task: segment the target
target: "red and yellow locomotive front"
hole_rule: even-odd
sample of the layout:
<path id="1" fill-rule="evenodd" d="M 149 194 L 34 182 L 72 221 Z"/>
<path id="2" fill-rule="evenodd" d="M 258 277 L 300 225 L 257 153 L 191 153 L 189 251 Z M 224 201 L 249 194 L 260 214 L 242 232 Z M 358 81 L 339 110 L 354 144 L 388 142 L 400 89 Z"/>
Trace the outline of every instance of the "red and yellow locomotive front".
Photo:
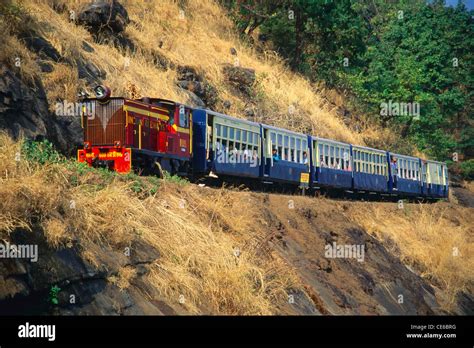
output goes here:
<path id="1" fill-rule="evenodd" d="M 191 136 L 191 113 L 190 109 L 167 100 L 146 98 L 135 100 L 120 98 L 97 98 L 84 100 L 83 105 L 82 124 L 84 131 L 84 147 L 78 151 L 78 161 L 87 163 L 91 166 L 98 167 L 104 167 L 120 173 L 127 173 L 138 164 L 137 158 L 149 158 L 158 162 L 163 158 L 173 161 L 188 161 L 192 151 Z"/>

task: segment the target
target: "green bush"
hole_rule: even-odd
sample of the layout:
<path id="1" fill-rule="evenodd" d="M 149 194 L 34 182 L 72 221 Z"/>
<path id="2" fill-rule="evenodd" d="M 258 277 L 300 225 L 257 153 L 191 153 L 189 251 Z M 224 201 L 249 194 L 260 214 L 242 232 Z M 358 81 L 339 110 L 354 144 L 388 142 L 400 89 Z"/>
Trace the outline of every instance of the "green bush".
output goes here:
<path id="1" fill-rule="evenodd" d="M 164 180 L 176 183 L 180 185 L 185 185 L 189 184 L 189 181 L 186 179 L 176 175 L 171 175 L 169 172 L 165 171 L 164 172 Z"/>
<path id="2" fill-rule="evenodd" d="M 64 161 L 64 157 L 57 152 L 54 148 L 52 143 L 47 140 L 39 141 L 26 140 L 22 146 L 22 152 L 25 157 L 28 161 L 35 162 L 40 164 L 53 163 L 58 163 Z"/>
<path id="3" fill-rule="evenodd" d="M 460 172 L 462 177 L 467 180 L 474 180 L 474 159 L 471 159 L 460 163 Z"/>

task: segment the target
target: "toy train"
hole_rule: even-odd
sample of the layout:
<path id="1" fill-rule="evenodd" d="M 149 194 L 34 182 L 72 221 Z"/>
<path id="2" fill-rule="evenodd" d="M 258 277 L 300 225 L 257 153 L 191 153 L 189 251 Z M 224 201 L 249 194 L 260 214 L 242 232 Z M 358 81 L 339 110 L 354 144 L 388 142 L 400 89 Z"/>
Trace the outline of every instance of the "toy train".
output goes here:
<path id="1" fill-rule="evenodd" d="M 321 138 L 236 118 L 206 109 L 194 108 L 165 99 L 145 98 L 134 100 L 124 98 L 110 97 L 110 89 L 100 86 L 96 92 L 97 97 L 83 100 L 81 119 L 84 132 L 84 147 L 78 151 L 78 161 L 97 167 L 105 167 L 120 173 L 127 173 L 134 169 L 145 174 L 162 176 L 164 170 L 174 174 L 192 177 L 218 177 L 224 180 L 238 179 L 254 185 L 264 185 L 300 187 L 312 190 L 325 189 L 399 197 L 412 197 L 426 199 L 442 199 L 448 197 L 448 172 L 446 164 L 371 148 Z"/>

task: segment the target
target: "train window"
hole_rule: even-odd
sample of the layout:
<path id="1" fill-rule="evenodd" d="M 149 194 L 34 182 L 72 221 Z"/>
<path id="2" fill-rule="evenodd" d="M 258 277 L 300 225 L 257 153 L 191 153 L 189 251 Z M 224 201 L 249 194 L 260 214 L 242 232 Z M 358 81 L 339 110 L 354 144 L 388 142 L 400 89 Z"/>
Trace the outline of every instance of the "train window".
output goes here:
<path id="1" fill-rule="evenodd" d="M 228 127 L 226 126 L 222 126 L 222 136 L 223 138 L 227 138 L 228 136 Z"/>
<path id="2" fill-rule="evenodd" d="M 216 133 L 217 137 L 221 137 L 221 126 L 220 124 L 216 124 Z"/>
<path id="3" fill-rule="evenodd" d="M 234 140 L 235 138 L 235 129 L 231 127 L 229 127 L 229 138 L 230 140 Z"/>
<path id="4" fill-rule="evenodd" d="M 303 162 L 302 157 L 301 139 L 297 138 L 295 139 L 296 145 L 296 161 L 301 163 Z"/>
<path id="5" fill-rule="evenodd" d="M 179 126 L 182 127 L 186 127 L 186 111 L 185 113 L 184 108 L 180 108 L 179 117 Z"/>
<path id="6" fill-rule="evenodd" d="M 241 131 L 240 129 L 236 129 L 235 131 L 236 133 L 236 137 L 234 138 L 238 141 L 242 140 L 241 139 Z"/>
<path id="7" fill-rule="evenodd" d="M 242 142 L 244 143 L 248 143 L 247 131 L 246 130 L 242 130 Z"/>
<path id="8" fill-rule="evenodd" d="M 259 134 L 255 133 L 253 135 L 253 143 L 254 145 L 258 145 L 258 135 Z"/>

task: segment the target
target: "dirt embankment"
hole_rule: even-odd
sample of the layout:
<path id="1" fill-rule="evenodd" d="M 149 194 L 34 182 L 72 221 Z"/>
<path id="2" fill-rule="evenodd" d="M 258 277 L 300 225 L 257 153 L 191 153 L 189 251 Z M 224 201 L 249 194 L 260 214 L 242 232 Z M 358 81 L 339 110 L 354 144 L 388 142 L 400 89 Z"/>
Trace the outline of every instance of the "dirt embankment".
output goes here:
<path id="1" fill-rule="evenodd" d="M 323 198 L 293 196 L 201 187 L 174 179 L 158 180 L 133 176 L 124 177 L 105 172 L 86 169 L 72 162 L 38 165 L 25 159 L 15 160 L 21 146 L 2 135 L 0 161 L 0 228 L 2 241 L 15 245 L 33 244 L 38 246 L 38 262 L 15 258 L 3 259 L 0 265 L 0 313 L 69 314 L 225 314 L 238 315 L 261 314 L 405 314 L 473 313 L 473 276 L 472 209 L 452 203 L 439 203 L 427 205 L 406 204 L 402 210 L 394 203 L 374 203 L 334 201 Z"/>

